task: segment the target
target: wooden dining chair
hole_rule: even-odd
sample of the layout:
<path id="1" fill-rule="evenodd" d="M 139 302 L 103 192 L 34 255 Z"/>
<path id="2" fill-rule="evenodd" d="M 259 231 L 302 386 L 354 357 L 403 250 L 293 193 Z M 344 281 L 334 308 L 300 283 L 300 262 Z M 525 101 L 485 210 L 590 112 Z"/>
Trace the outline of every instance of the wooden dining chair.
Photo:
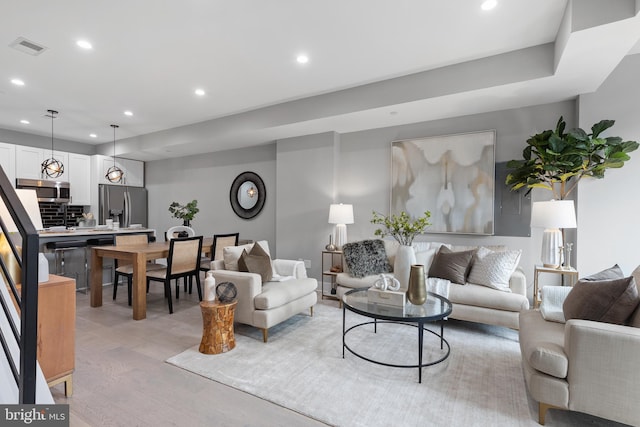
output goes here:
<path id="1" fill-rule="evenodd" d="M 223 259 L 223 248 L 230 246 L 237 246 L 239 241 L 239 233 L 231 233 L 229 234 L 215 234 L 213 237 L 213 241 L 211 249 L 211 257 L 202 257 L 200 264 L 200 270 L 205 272 L 210 270 L 210 265 L 212 260 Z"/>
<path id="2" fill-rule="evenodd" d="M 169 312 L 173 314 L 173 307 L 170 282 L 174 279 L 182 278 L 186 281 L 192 282 L 193 277 L 195 276 L 199 300 L 202 301 L 202 291 L 199 273 L 199 262 L 201 257 L 203 236 L 196 236 L 192 237 L 171 239 L 168 258 L 167 259 L 167 267 L 160 269 L 147 272 L 147 285 L 152 281 L 164 282 L 165 295 L 168 299 L 169 308 Z M 176 281 L 176 299 L 179 299 L 179 285 Z"/>
<path id="3" fill-rule="evenodd" d="M 132 288 L 133 266 L 132 264 L 116 260 L 115 261 L 115 271 L 113 285 L 113 300 L 117 298 L 117 293 L 120 277 L 123 276 L 127 278 L 128 298 L 128 305 L 132 306 Z M 146 234 L 124 234 L 122 235 L 115 235 L 114 242 L 116 246 L 123 245 L 144 245 L 148 244 L 149 239 Z M 147 271 L 157 270 L 164 267 L 161 265 L 149 262 L 146 266 Z"/>

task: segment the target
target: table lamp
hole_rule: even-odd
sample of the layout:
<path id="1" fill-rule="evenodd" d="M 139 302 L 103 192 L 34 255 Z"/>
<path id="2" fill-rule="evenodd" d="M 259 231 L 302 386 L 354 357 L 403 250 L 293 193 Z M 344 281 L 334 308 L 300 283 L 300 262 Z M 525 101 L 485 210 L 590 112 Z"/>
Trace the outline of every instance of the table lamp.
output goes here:
<path id="1" fill-rule="evenodd" d="M 560 229 L 569 228 L 576 228 L 576 218 L 574 204 L 573 200 L 552 200 L 533 203 L 531 218 L 531 227 L 544 228 L 541 258 L 544 267 L 557 268 L 562 265 L 562 255 L 559 249 L 563 244 L 563 235 Z"/>
<path id="2" fill-rule="evenodd" d="M 335 224 L 335 228 L 334 232 L 335 236 L 335 244 L 338 250 L 341 250 L 343 245 L 347 242 L 347 231 L 346 224 L 354 224 L 353 207 L 351 204 L 331 204 L 330 207 L 328 223 Z"/>

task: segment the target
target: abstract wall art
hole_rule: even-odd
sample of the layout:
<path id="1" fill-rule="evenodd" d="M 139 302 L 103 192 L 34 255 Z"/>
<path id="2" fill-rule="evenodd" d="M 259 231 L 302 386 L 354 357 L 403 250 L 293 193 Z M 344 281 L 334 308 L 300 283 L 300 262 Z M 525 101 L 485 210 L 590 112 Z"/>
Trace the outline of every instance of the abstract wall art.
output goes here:
<path id="1" fill-rule="evenodd" d="M 422 138 L 392 142 L 392 161 L 391 214 L 398 214 L 404 210 L 412 217 L 420 216 L 426 210 L 430 210 L 432 226 L 428 228 L 428 233 L 448 233 L 492 235 L 494 231 L 495 155 L 496 134 L 494 130 L 470 133 Z"/>

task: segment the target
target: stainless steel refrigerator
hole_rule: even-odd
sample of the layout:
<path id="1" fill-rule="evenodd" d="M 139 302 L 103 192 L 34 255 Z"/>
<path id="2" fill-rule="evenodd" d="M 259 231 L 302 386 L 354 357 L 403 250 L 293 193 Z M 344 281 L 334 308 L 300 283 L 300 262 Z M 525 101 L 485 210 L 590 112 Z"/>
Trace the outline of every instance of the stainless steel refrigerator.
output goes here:
<path id="1" fill-rule="evenodd" d="M 120 227 L 125 228 L 130 226 L 130 224 L 140 224 L 146 228 L 148 223 L 147 212 L 147 189 L 138 187 L 130 187 L 122 185 L 115 185 L 99 184 L 99 224 L 104 224 L 106 219 L 112 219 L 120 222 Z"/>

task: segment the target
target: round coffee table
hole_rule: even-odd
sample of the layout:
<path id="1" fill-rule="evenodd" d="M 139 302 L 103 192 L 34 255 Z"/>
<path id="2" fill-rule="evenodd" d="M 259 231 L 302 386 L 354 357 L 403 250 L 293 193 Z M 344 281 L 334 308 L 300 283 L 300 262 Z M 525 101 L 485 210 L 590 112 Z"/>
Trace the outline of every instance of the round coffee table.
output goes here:
<path id="1" fill-rule="evenodd" d="M 368 288 L 351 290 L 343 295 L 343 359 L 345 355 L 345 349 L 361 359 L 380 365 L 403 368 L 419 368 L 419 384 L 422 379 L 422 368 L 442 362 L 450 355 L 450 345 L 444 338 L 444 320 L 452 312 L 452 306 L 449 300 L 437 294 L 428 291 L 427 301 L 419 307 L 407 302 L 405 307 L 393 306 L 370 302 L 367 294 Z M 418 331 L 418 363 L 407 365 L 392 364 L 374 360 L 358 353 L 347 344 L 346 337 L 349 332 L 355 329 L 366 325 L 373 324 L 375 333 L 377 333 L 377 323 L 396 323 L 416 327 Z M 443 350 L 446 345 L 446 350 L 443 355 L 436 360 L 423 361 L 423 341 L 424 330 L 440 338 L 440 349 Z M 372 319 L 374 321 L 368 321 L 346 328 L 346 311 L 350 311 Z M 440 333 L 424 328 L 426 322 L 440 322 Z"/>

